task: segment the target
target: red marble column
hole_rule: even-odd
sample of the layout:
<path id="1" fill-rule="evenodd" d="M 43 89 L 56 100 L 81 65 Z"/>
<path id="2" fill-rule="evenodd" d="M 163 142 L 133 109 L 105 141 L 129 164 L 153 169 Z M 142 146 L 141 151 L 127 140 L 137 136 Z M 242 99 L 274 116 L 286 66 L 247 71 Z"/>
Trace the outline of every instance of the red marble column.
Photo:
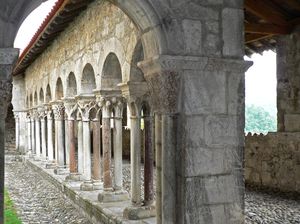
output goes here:
<path id="1" fill-rule="evenodd" d="M 111 166 L 111 136 L 110 117 L 110 113 L 103 113 L 102 122 L 102 131 L 103 151 L 103 182 L 104 190 L 112 190 L 112 177 L 110 168 Z"/>
<path id="2" fill-rule="evenodd" d="M 69 138 L 69 152 L 70 154 L 69 159 L 70 173 L 76 173 L 77 171 L 75 151 L 75 141 L 74 124 L 74 120 L 68 120 L 68 124 Z"/>
<path id="3" fill-rule="evenodd" d="M 100 142 L 100 123 L 98 119 L 94 119 L 96 120 L 93 120 L 93 179 L 96 180 L 100 181 L 101 179 L 101 167 Z"/>

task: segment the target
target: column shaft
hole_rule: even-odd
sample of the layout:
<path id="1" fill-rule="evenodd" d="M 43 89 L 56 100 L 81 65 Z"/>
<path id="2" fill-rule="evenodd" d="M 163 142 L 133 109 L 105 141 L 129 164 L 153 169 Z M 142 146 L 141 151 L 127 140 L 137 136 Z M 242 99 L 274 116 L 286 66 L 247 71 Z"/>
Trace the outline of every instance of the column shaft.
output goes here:
<path id="1" fill-rule="evenodd" d="M 100 124 L 99 120 L 94 120 L 93 123 L 93 179 L 96 180 L 101 180 L 101 164 L 100 145 Z"/>
<path id="2" fill-rule="evenodd" d="M 75 147 L 76 149 L 75 142 L 74 124 L 74 120 L 69 120 L 68 123 L 68 135 L 69 135 L 68 139 L 69 141 L 67 145 L 69 153 L 69 159 L 70 173 L 76 173 L 76 162 Z"/>
<path id="3" fill-rule="evenodd" d="M 35 121 L 32 117 L 31 122 L 31 136 L 32 152 L 34 154 L 36 154 L 36 150 L 35 137 Z"/>
<path id="4" fill-rule="evenodd" d="M 49 118 L 48 116 L 47 121 L 47 142 L 48 158 L 51 162 L 52 161 L 54 160 L 53 143 L 53 122 L 52 118 Z"/>
<path id="5" fill-rule="evenodd" d="M 46 145 L 46 131 L 45 118 L 42 118 L 41 121 L 41 129 L 42 139 L 41 137 L 42 143 L 42 155 L 43 159 L 46 159 L 47 156 L 46 155 L 47 146 Z"/>
<path id="6" fill-rule="evenodd" d="M 83 127 L 82 120 L 78 120 L 78 172 L 81 174 L 83 174 L 83 169 L 84 171 L 83 166 Z"/>
<path id="7" fill-rule="evenodd" d="M 161 115 L 156 113 L 155 118 L 155 139 L 156 159 L 156 223 L 158 224 L 162 224 L 162 132 Z"/>
<path id="8" fill-rule="evenodd" d="M 56 138 L 57 138 L 56 142 L 57 144 L 56 149 L 57 147 L 57 157 L 58 166 L 63 167 L 65 165 L 64 160 L 64 141 L 63 130 L 64 126 L 63 124 L 64 120 L 55 120 L 55 121 L 57 128 Z"/>
<path id="9" fill-rule="evenodd" d="M 114 169 L 115 167 L 114 174 L 114 188 L 117 190 L 121 190 L 122 188 L 122 181 L 123 177 L 122 172 L 122 118 L 114 118 Z"/>
<path id="10" fill-rule="evenodd" d="M 154 197 L 153 180 L 153 123 L 152 118 L 151 116 L 144 118 L 145 132 L 145 148 L 144 175 L 144 204 L 149 206 L 152 202 Z"/>
<path id="11" fill-rule="evenodd" d="M 111 135 L 110 118 L 104 117 L 103 115 L 102 122 L 102 131 L 103 151 L 103 173 L 104 189 L 111 189 L 112 187 L 112 179 L 110 167 L 111 167 Z"/>
<path id="12" fill-rule="evenodd" d="M 89 121 L 84 121 L 82 122 L 83 128 L 83 165 L 83 169 L 84 169 L 83 173 L 84 177 L 88 180 L 91 180 L 91 143 L 90 128 Z"/>
<path id="13" fill-rule="evenodd" d="M 41 148 L 40 133 L 40 120 L 37 118 L 35 122 L 35 129 L 36 139 L 35 137 L 36 143 L 36 156 L 39 157 L 40 157 L 41 152 Z"/>
<path id="14" fill-rule="evenodd" d="M 32 150 L 31 137 L 32 139 L 31 134 L 31 123 L 29 118 L 27 121 L 27 148 L 28 152 Z"/>
<path id="15" fill-rule="evenodd" d="M 69 133 L 68 122 L 67 118 L 64 122 L 64 126 L 65 128 L 64 133 L 65 145 L 64 149 L 65 147 L 65 162 L 68 167 L 70 160 L 70 153 L 68 143 L 69 145 Z"/>
<path id="16" fill-rule="evenodd" d="M 176 223 L 176 164 L 176 151 L 175 153 L 176 145 L 176 121 L 174 116 L 170 115 L 163 115 L 162 118 L 162 202 L 163 206 L 162 215 L 162 223 L 167 224 L 171 224 Z"/>
<path id="17" fill-rule="evenodd" d="M 141 135 L 140 122 L 140 118 L 138 117 L 131 117 L 131 124 L 130 139 L 131 157 L 130 155 L 131 163 L 131 200 L 134 205 L 140 205 L 141 203 Z"/>
<path id="18" fill-rule="evenodd" d="M 20 139 L 20 131 L 19 133 L 20 128 L 19 117 L 18 115 L 15 115 L 15 139 L 16 137 L 15 142 L 16 146 L 15 144 L 16 151 L 20 152 L 19 151 Z"/>

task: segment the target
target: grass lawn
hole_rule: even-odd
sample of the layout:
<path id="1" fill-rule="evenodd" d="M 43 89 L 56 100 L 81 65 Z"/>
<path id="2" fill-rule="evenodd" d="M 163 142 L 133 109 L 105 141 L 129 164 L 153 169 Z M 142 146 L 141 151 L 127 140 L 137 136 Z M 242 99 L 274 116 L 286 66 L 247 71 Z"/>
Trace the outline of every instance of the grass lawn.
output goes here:
<path id="1" fill-rule="evenodd" d="M 14 205 L 8 194 L 8 193 L 5 189 L 4 194 L 4 224 L 21 224 L 21 222 L 17 216 L 16 211 L 14 207 Z"/>

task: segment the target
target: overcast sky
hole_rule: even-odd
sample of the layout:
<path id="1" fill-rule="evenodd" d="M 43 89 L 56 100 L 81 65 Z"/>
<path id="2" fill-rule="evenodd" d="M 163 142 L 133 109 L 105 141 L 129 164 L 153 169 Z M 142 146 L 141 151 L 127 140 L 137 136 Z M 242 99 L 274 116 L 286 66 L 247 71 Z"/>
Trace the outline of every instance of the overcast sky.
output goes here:
<path id="1" fill-rule="evenodd" d="M 250 58 L 245 57 L 246 60 L 250 60 L 254 61 L 254 65 L 250 68 L 246 74 L 246 104 L 248 105 L 252 104 L 264 107 L 268 109 L 276 108 L 276 54 L 271 51 L 266 51 L 263 55 L 255 54 Z M 48 1 L 32 12 L 26 19 L 20 28 L 15 41 L 15 47 L 21 49 L 21 52 L 25 48 L 40 25 L 51 10 L 56 1 L 57 0 L 48 0 Z"/>

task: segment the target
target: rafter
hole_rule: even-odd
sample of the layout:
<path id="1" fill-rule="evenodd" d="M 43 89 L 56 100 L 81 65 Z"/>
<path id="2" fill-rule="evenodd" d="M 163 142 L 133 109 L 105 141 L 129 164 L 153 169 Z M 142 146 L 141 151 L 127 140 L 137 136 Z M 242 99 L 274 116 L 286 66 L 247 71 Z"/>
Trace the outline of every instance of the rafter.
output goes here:
<path id="1" fill-rule="evenodd" d="M 289 34 L 291 30 L 289 27 L 285 26 L 278 26 L 270 24 L 253 24 L 245 23 L 245 32 L 247 33 L 251 33 L 268 34 Z"/>
<path id="2" fill-rule="evenodd" d="M 258 34 L 254 33 L 256 34 L 246 34 L 245 37 L 245 42 L 246 44 L 250 43 L 264 39 L 268 38 L 274 35 L 270 34 L 266 34 L 268 35 L 262 34 Z"/>
<path id="3" fill-rule="evenodd" d="M 247 10 L 258 17 L 268 22 L 276 25 L 287 26 L 289 25 L 285 18 L 277 9 L 273 7 L 269 0 L 245 0 L 245 6 L 246 10 Z"/>

